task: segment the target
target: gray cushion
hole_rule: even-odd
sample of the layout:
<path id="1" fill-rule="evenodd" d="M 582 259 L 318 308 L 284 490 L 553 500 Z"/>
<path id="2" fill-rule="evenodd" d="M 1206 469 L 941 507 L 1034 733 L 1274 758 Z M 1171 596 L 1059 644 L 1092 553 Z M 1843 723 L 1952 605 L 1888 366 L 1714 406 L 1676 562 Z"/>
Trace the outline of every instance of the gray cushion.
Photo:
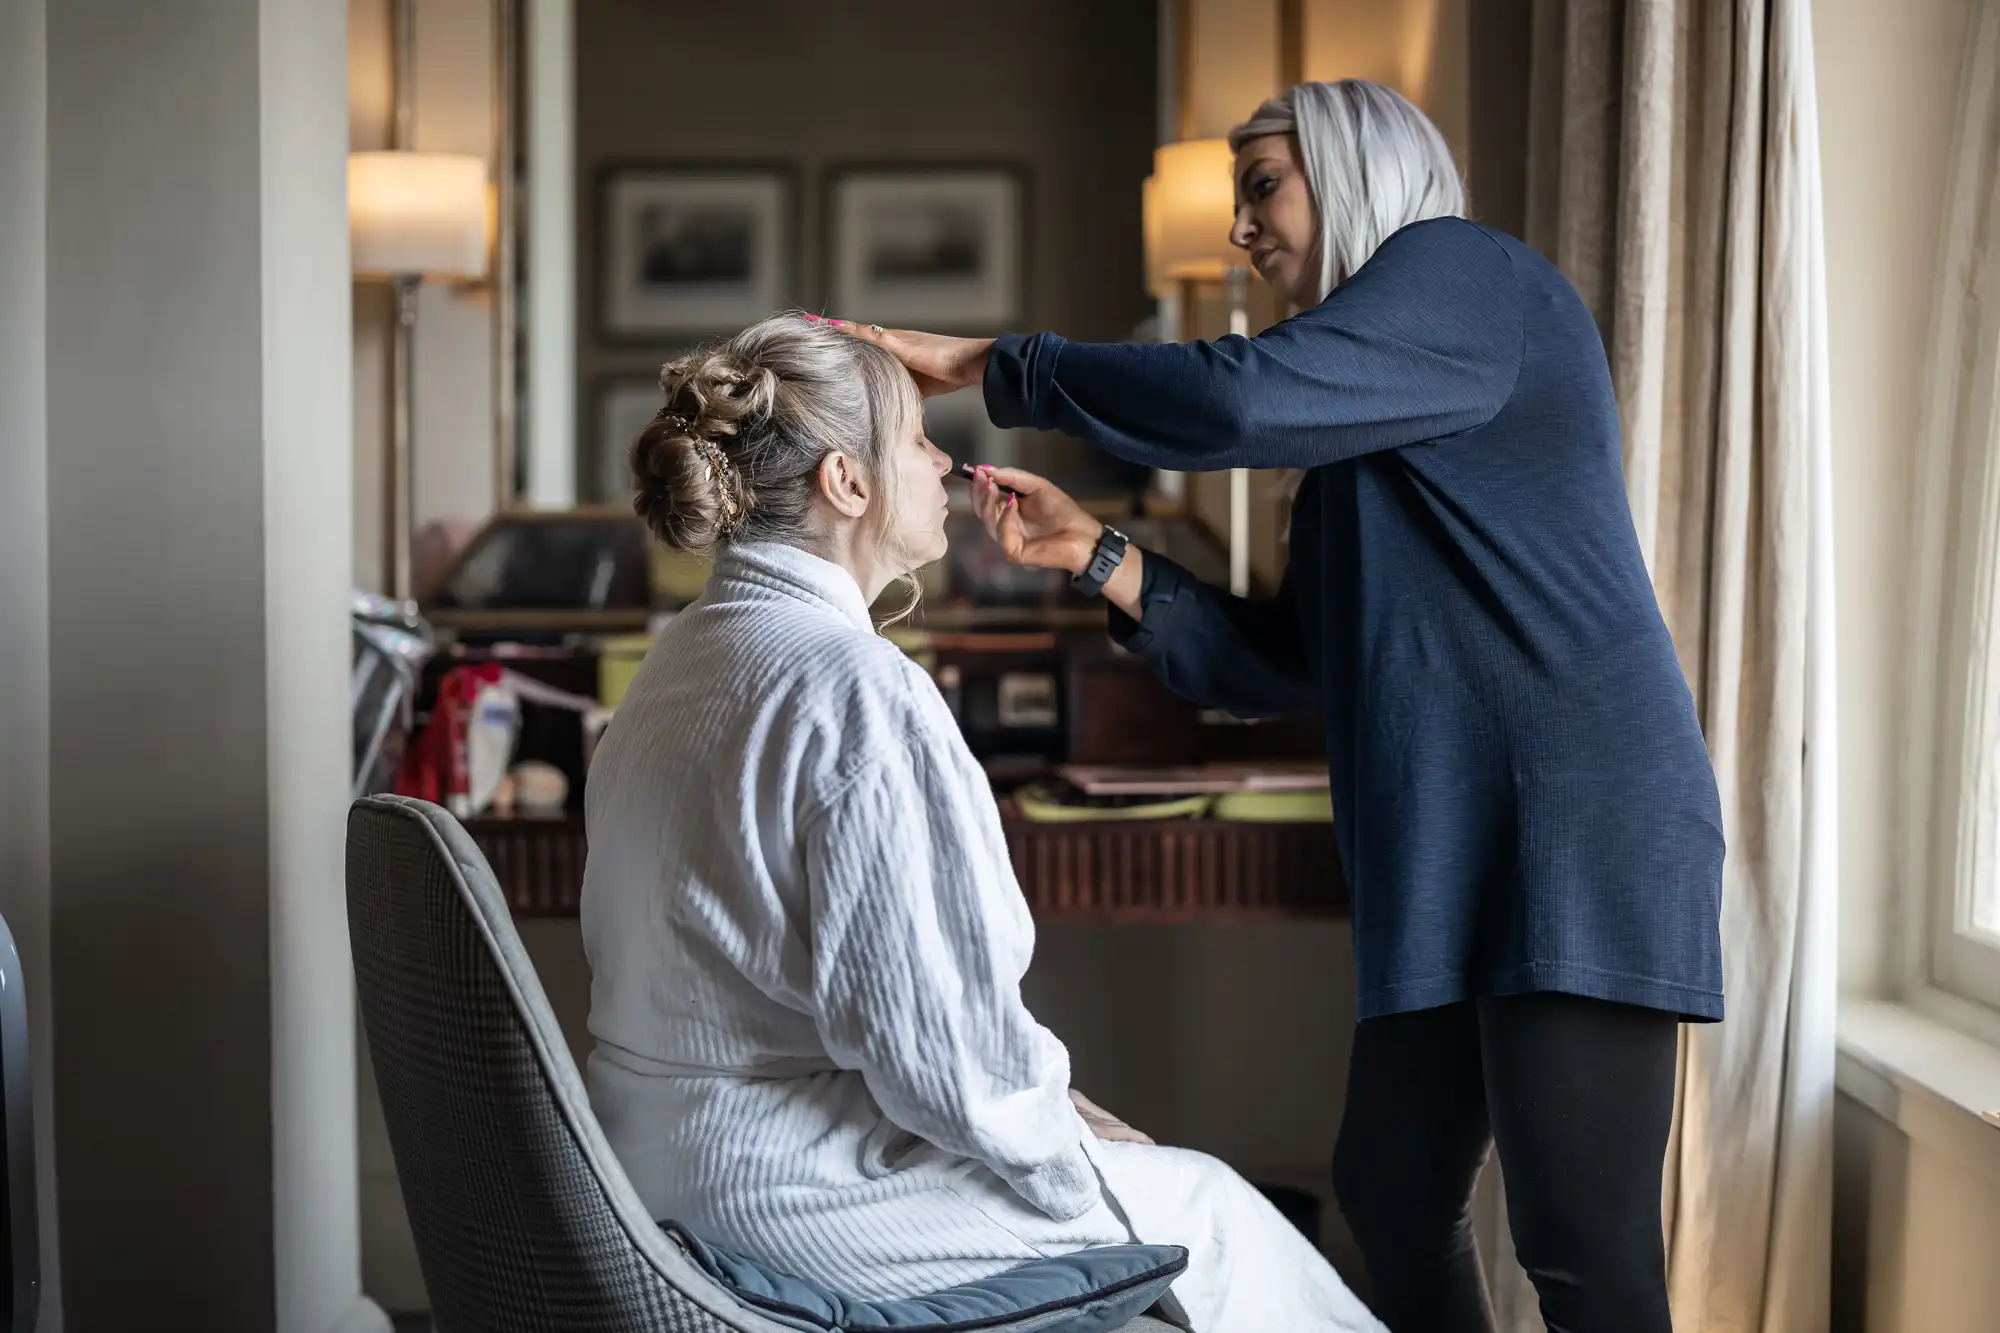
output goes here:
<path id="1" fill-rule="evenodd" d="M 1153 1307 L 1187 1266 L 1187 1251 L 1177 1246 L 1120 1245 L 1100 1247 L 1026 1264 L 981 1281 L 908 1300 L 870 1302 L 839 1295 L 747 1258 L 714 1248 L 679 1227 L 668 1229 L 706 1271 L 755 1308 L 798 1322 L 804 1328 L 832 1333 L 968 1333 L 1034 1320 L 1033 1327 L 1046 1333 L 1092 1333 L 1125 1327 L 1132 1318 Z"/>

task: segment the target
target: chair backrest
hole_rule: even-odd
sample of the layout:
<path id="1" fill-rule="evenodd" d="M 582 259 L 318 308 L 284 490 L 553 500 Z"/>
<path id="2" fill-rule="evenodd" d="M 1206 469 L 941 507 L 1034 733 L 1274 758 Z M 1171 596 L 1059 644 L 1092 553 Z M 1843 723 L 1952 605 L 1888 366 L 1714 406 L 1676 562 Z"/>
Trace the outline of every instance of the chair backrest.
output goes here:
<path id="1" fill-rule="evenodd" d="M 6 1270 L 0 1274 L 0 1319 L 0 1333 L 31 1333 L 38 1321 L 40 1286 L 39 1237 L 32 1081 L 25 985 L 16 945 L 4 919 L 0 917 L 0 1133 L 5 1135 L 0 1147 L 1 1186 L 5 1193 L 0 1209 L 0 1261 Z"/>
<path id="2" fill-rule="evenodd" d="M 378 796 L 357 801 L 350 812 L 346 873 L 349 918 L 360 1008 L 410 1221 L 438 1333 L 724 1333 L 777 1333 L 784 1328 L 741 1305 L 697 1268 L 650 1220 L 608 1146 L 491 870 L 469 836 L 442 808 L 409 798 Z"/>

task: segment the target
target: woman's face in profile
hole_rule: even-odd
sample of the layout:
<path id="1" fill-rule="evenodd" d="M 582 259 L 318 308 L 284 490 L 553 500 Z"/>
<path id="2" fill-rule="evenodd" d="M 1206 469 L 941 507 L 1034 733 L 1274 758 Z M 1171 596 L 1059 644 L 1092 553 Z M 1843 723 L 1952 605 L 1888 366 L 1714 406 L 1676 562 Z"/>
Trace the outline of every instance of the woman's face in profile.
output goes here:
<path id="1" fill-rule="evenodd" d="M 1234 161 L 1236 212 L 1229 240 L 1248 253 L 1252 269 L 1285 300 L 1301 309 L 1317 305 L 1326 294 L 1320 290 L 1319 228 L 1295 136 L 1283 133 L 1244 141 Z"/>
<path id="2" fill-rule="evenodd" d="M 911 570 L 942 560 L 948 548 L 945 526 L 949 500 L 942 478 L 952 467 L 952 460 L 930 442 L 925 433 L 921 410 L 911 413 L 913 419 L 887 457 L 888 479 L 895 500 L 891 508 L 893 531 L 887 534 L 888 549 L 902 553 Z"/>

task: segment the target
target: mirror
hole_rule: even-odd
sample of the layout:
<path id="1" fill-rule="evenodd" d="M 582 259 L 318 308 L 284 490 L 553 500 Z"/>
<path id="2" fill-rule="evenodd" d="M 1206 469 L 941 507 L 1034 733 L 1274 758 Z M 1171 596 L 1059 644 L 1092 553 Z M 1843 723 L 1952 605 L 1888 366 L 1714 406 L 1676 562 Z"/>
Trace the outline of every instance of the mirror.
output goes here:
<path id="1" fill-rule="evenodd" d="M 1154 312 L 1144 288 L 1138 193 L 1152 151 L 1157 107 L 1154 0 L 1115 0 L 1086 7 L 1050 0 L 1005 7 L 900 3 L 834 6 L 751 0 L 725 6 L 686 0 L 596 0 L 571 12 L 574 259 L 574 488 L 578 502 L 623 503 L 629 439 L 658 405 L 657 371 L 665 359 L 782 309 L 802 308 L 885 325 L 974 333 L 1053 328 L 1084 338 L 1129 339 Z M 994 432 L 974 391 L 931 404 L 926 425 L 953 457 L 1020 462 L 1089 492 L 1131 492 L 1145 476 L 1054 436 Z M 557 79 L 529 82 L 527 121 L 542 122 Z M 541 291 L 534 225 L 525 237 L 530 295 Z M 526 341 L 558 336 L 528 300 Z"/>
<path id="2" fill-rule="evenodd" d="M 887 324 L 972 333 L 1052 328 L 1086 340 L 1147 337 L 1156 306 L 1145 290 L 1139 198 L 1156 139 L 1158 61 L 1156 0 L 1030 0 L 1004 7 L 894 0 L 862 6 L 799 5 L 789 0 L 591 0 L 351 0 L 352 147 L 392 147 L 397 86 L 406 80 L 414 147 L 481 155 L 492 169 L 494 225 L 491 276 L 479 284 L 426 283 L 416 295 L 410 479 L 417 589 L 427 592 L 490 516 L 505 509 L 625 505 L 627 445 L 657 406 L 660 363 L 775 311 L 795 307 Z M 1133 509 L 1148 475 L 1049 433 L 994 431 L 974 390 L 929 404 L 927 428 L 953 457 L 1013 463 L 1047 473 L 1092 500 Z M 357 583 L 379 588 L 392 305 L 386 294 L 356 286 L 357 510 Z"/>

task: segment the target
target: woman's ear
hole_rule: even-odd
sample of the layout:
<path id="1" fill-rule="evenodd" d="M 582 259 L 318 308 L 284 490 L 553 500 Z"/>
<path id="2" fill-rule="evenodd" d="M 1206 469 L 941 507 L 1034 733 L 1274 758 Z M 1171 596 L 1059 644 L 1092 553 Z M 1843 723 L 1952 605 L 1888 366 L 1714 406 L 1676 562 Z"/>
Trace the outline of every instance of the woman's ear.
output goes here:
<path id="1" fill-rule="evenodd" d="M 866 475 L 853 458 L 836 450 L 822 459 L 818 472 L 818 487 L 823 500 L 844 516 L 857 519 L 863 516 L 869 507 L 871 493 Z"/>

